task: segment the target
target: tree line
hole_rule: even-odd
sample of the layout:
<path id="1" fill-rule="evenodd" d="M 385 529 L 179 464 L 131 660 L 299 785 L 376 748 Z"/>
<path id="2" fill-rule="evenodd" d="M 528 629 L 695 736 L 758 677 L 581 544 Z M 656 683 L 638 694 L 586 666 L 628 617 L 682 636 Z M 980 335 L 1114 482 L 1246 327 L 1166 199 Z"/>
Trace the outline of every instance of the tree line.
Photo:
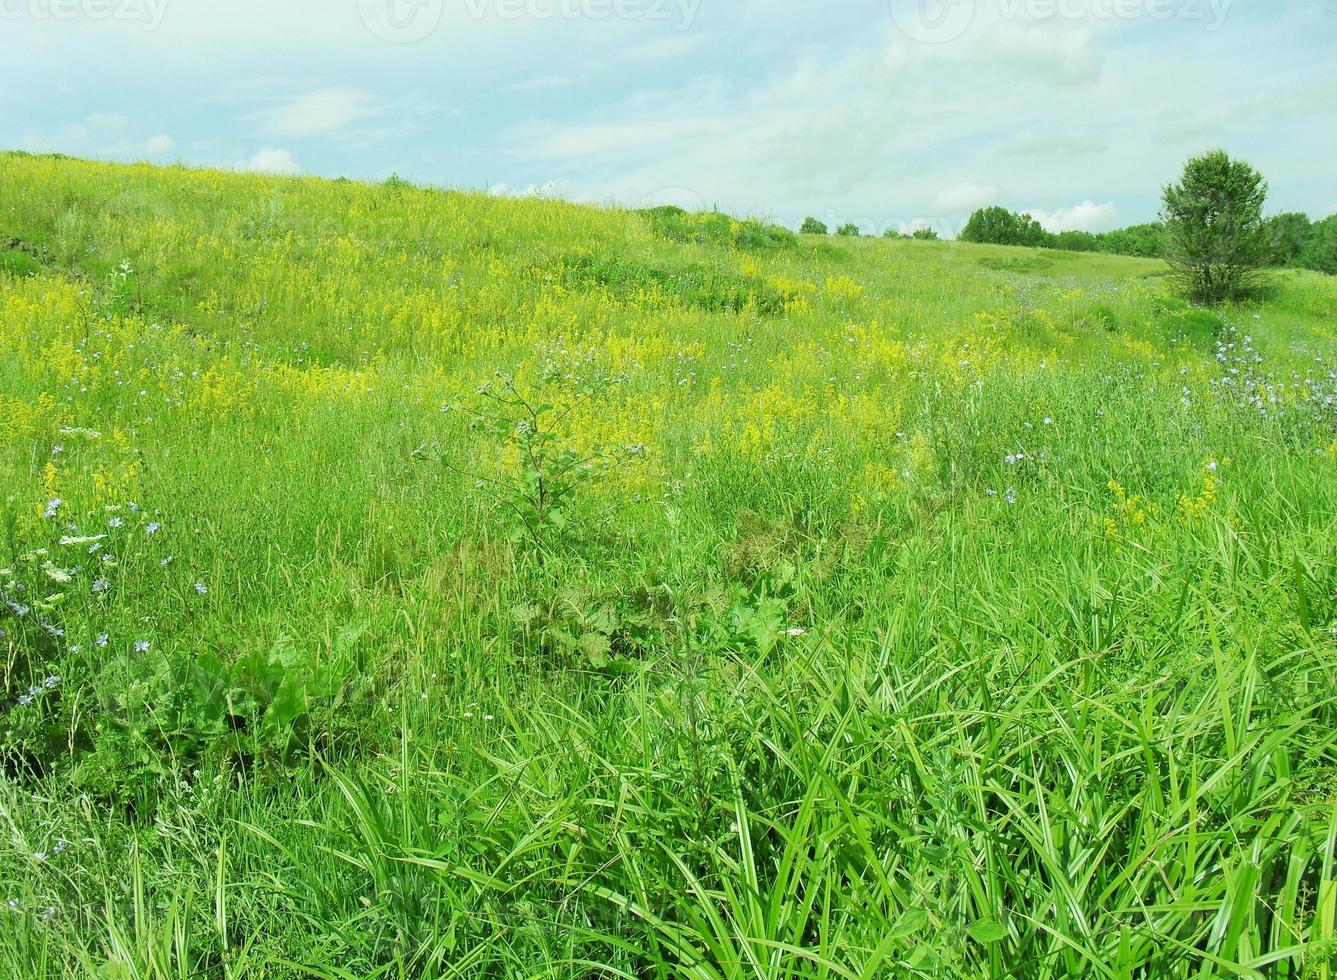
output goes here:
<path id="1" fill-rule="evenodd" d="M 1080 231 L 1050 233 L 1034 217 L 994 206 L 974 212 L 960 236 L 962 241 L 1112 253 L 1166 259 L 1191 298 L 1212 303 L 1241 298 L 1260 285 L 1259 270 L 1268 267 L 1304 268 L 1337 276 L 1337 213 L 1317 222 L 1297 211 L 1263 218 L 1268 186 L 1261 174 L 1245 161 L 1233 159 L 1222 149 L 1189 160 L 1179 182 L 1163 189 L 1161 220 L 1099 235 Z"/>
<path id="2" fill-rule="evenodd" d="M 1094 252 L 1151 258 L 1167 258 L 1167 224 L 1163 221 L 1135 225 L 1103 233 L 1080 231 L 1048 232 L 1030 215 L 1010 212 L 1000 206 L 975 211 L 960 237 L 964 241 L 1048 248 L 1082 252 Z M 1285 268 L 1304 268 L 1337 275 L 1337 214 L 1316 222 L 1301 212 L 1287 212 L 1263 219 L 1263 265 Z"/>
<path id="3" fill-rule="evenodd" d="M 1337 276 L 1337 213 L 1315 222 L 1302 212 L 1289 212 L 1263 217 L 1268 187 L 1261 174 L 1245 161 L 1232 159 L 1224 150 L 1217 150 L 1189 160 L 1179 183 L 1164 188 L 1160 220 L 1099 234 L 1083 231 L 1050 232 L 1034 216 L 995 205 L 974 211 L 959 237 L 966 242 L 1105 253 L 1166 260 L 1181 280 L 1186 293 L 1203 302 L 1219 302 L 1242 297 L 1260 284 L 1259 271 L 1264 268 L 1304 268 Z M 826 225 L 810 216 L 799 230 L 805 234 L 828 234 Z M 885 237 L 938 238 L 930 228 L 906 235 L 891 230 Z M 849 223 L 836 230 L 836 235 L 859 236 L 858 226 Z"/>

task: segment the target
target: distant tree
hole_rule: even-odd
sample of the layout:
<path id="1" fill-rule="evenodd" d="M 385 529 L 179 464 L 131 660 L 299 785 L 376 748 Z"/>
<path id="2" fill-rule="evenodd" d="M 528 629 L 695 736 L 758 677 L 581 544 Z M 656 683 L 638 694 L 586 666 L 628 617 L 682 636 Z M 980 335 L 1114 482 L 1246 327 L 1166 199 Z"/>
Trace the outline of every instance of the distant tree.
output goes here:
<path id="1" fill-rule="evenodd" d="M 1101 234 L 1097 238 L 1098 250 L 1105 253 L 1152 258 L 1160 258 L 1164 256 L 1165 248 L 1165 226 L 1158 222 L 1132 226 Z"/>
<path id="2" fill-rule="evenodd" d="M 803 222 L 800 229 L 800 233 L 804 234 L 819 235 L 825 235 L 829 234 L 827 225 L 813 217 L 806 217 Z"/>
<path id="3" fill-rule="evenodd" d="M 940 240 L 940 236 L 935 229 L 928 227 L 923 227 L 913 231 L 910 237 L 917 240 L 936 241 Z"/>
<path id="4" fill-rule="evenodd" d="M 1024 214 L 1018 215 L 1022 240 L 1020 244 L 1031 247 L 1050 248 L 1057 248 L 1057 236 L 1047 230 L 1032 216 Z"/>
<path id="5" fill-rule="evenodd" d="M 963 241 L 979 243 L 1034 247 L 1056 247 L 1056 237 L 1047 231 L 1030 215 L 1011 212 L 999 205 L 974 211 L 960 236 Z"/>
<path id="6" fill-rule="evenodd" d="M 1079 252 L 1095 252 L 1098 247 L 1098 240 L 1096 235 L 1083 231 L 1072 230 L 1059 233 L 1056 238 L 1056 247 L 1065 250 Z"/>
<path id="7" fill-rule="evenodd" d="M 1300 262 L 1304 267 L 1332 275 L 1337 275 L 1337 213 L 1312 225 L 1308 244 Z"/>
<path id="8" fill-rule="evenodd" d="M 1185 290 L 1194 300 L 1212 304 L 1243 297 L 1257 285 L 1259 269 L 1267 259 L 1268 245 L 1262 214 L 1268 188 L 1261 175 L 1245 161 L 1232 160 L 1224 150 L 1217 150 L 1188 161 L 1180 183 L 1165 188 L 1163 215 L 1167 228 L 1167 258 Z"/>
<path id="9" fill-rule="evenodd" d="M 1019 234 L 1016 216 L 1000 205 L 976 210 L 970 217 L 959 238 L 966 242 L 986 244 L 1014 244 Z"/>
<path id="10" fill-rule="evenodd" d="M 858 226 L 853 223 L 846 223 L 838 228 L 836 235 L 844 237 L 861 237 L 861 232 Z"/>
<path id="11" fill-rule="evenodd" d="M 885 230 L 882 237 L 886 239 L 890 239 L 894 240 L 903 238 L 908 236 L 902 235 L 898 228 L 892 227 Z"/>
<path id="12" fill-rule="evenodd" d="M 1275 266 L 1293 266 L 1298 264 L 1308 248 L 1313 226 L 1306 214 L 1295 212 L 1287 212 L 1266 219 L 1264 226 L 1267 239 L 1267 262 Z"/>

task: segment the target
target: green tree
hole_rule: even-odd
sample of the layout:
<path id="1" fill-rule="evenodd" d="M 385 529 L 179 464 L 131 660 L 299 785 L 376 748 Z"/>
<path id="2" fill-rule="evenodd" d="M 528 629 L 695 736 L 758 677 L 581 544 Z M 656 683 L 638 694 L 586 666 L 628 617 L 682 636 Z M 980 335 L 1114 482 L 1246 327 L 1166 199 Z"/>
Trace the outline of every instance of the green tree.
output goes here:
<path id="1" fill-rule="evenodd" d="M 1165 228 L 1163 224 L 1158 222 L 1132 226 L 1105 233 L 1097 236 L 1097 249 L 1103 253 L 1153 258 L 1160 258 L 1164 256 Z"/>
<path id="2" fill-rule="evenodd" d="M 1056 236 L 1046 231 L 1031 215 L 1010 212 L 999 205 L 974 211 L 960 236 L 963 241 L 979 243 L 1034 247 L 1056 247 Z"/>
<path id="3" fill-rule="evenodd" d="M 1332 275 L 1337 275 L 1337 213 L 1313 224 L 1306 249 L 1301 259 L 1301 263 L 1304 267 Z"/>
<path id="4" fill-rule="evenodd" d="M 861 232 L 858 226 L 853 223 L 846 223 L 838 228 L 836 234 L 845 237 L 861 237 Z"/>
<path id="5" fill-rule="evenodd" d="M 1089 232 L 1073 230 L 1059 233 L 1056 239 L 1056 247 L 1066 250 L 1081 252 L 1093 252 L 1097 250 L 1098 244 L 1097 236 Z"/>
<path id="6" fill-rule="evenodd" d="M 1211 305 L 1244 297 L 1258 284 L 1258 271 L 1268 256 L 1268 241 L 1262 216 L 1268 186 L 1259 173 L 1245 161 L 1232 160 L 1224 150 L 1217 150 L 1187 161 L 1180 183 L 1165 188 L 1163 216 L 1167 229 L 1167 257 L 1183 289 L 1191 298 Z"/>
<path id="7" fill-rule="evenodd" d="M 1268 246 L 1268 263 L 1277 266 L 1293 266 L 1298 265 L 1307 250 L 1312 232 L 1312 225 L 1307 215 L 1297 212 L 1287 212 L 1268 218 L 1265 223 Z"/>
<path id="8" fill-rule="evenodd" d="M 800 229 L 800 233 L 804 234 L 821 235 L 825 235 L 829 234 L 827 225 L 814 217 L 806 217 L 803 222 Z"/>
<path id="9" fill-rule="evenodd" d="M 975 243 L 992 244 L 1015 244 L 1019 233 L 1016 216 L 1000 205 L 976 210 L 970 217 L 960 236 L 963 241 Z"/>
<path id="10" fill-rule="evenodd" d="M 914 230 L 910 237 L 917 240 L 937 241 L 941 239 L 939 235 L 933 228 L 925 227 Z"/>

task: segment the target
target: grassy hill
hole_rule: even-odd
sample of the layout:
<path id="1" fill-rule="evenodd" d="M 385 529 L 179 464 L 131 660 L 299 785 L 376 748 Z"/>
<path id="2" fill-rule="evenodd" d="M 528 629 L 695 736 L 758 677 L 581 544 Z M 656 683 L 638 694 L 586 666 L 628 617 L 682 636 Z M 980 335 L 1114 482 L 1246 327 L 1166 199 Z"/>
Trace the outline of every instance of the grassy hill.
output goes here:
<path id="1" fill-rule="evenodd" d="M 624 212 L 415 188 L 0 155 L 0 829 L 0 975 L 31 977 L 1328 977 L 1333 969 L 1337 819 L 1337 279 L 1285 272 L 1257 305 L 1207 312 L 1171 296 L 1158 261 L 948 243 L 798 238 L 718 217 Z"/>

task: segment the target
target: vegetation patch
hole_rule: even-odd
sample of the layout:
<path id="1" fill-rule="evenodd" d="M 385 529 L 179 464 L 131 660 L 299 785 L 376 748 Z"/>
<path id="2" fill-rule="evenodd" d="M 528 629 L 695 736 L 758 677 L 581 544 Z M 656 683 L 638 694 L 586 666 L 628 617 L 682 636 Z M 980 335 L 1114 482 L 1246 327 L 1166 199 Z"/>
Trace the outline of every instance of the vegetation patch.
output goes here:
<path id="1" fill-rule="evenodd" d="M 777 315 L 785 310 L 786 294 L 761 278 L 743 276 L 701 263 L 667 267 L 655 267 L 629 258 L 603 253 L 580 253 L 563 257 L 558 268 L 558 281 L 573 290 L 598 286 L 625 301 L 657 296 L 674 297 L 685 306 L 710 312 L 738 313 L 750 307 L 765 315 Z"/>
<path id="2" fill-rule="evenodd" d="M 978 260 L 980 265 L 991 270 L 1021 273 L 1035 273 L 1042 272 L 1052 269 L 1055 264 L 1053 260 L 1041 255 L 1033 255 L 989 256 L 983 257 Z"/>
<path id="3" fill-rule="evenodd" d="M 715 246 L 759 252 L 768 252 L 797 247 L 798 239 L 793 232 L 783 227 L 751 219 L 739 219 L 717 212 L 688 212 L 680 207 L 666 205 L 635 212 L 646 220 L 656 235 L 681 244 L 694 244 Z"/>

